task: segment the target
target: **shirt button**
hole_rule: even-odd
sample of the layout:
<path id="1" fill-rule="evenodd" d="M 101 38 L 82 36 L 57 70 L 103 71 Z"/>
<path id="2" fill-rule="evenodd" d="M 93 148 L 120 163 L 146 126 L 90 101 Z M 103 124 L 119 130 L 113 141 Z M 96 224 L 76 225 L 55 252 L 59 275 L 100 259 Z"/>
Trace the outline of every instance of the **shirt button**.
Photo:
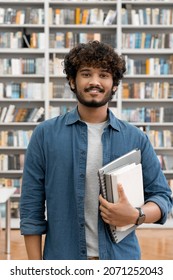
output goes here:
<path id="1" fill-rule="evenodd" d="M 84 174 L 80 174 L 80 178 L 84 178 L 86 176 Z"/>

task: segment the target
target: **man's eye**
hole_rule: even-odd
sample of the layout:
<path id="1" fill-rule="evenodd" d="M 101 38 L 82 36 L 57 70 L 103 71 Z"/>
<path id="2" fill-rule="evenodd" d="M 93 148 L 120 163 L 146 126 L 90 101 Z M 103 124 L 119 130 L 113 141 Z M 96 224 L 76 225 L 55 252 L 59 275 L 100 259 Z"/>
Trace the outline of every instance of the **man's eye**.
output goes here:
<path id="1" fill-rule="evenodd" d="M 100 75 L 103 79 L 104 78 L 108 77 L 108 74 L 102 74 Z"/>
<path id="2" fill-rule="evenodd" d="M 82 73 L 82 76 L 87 77 L 89 76 L 89 73 Z"/>

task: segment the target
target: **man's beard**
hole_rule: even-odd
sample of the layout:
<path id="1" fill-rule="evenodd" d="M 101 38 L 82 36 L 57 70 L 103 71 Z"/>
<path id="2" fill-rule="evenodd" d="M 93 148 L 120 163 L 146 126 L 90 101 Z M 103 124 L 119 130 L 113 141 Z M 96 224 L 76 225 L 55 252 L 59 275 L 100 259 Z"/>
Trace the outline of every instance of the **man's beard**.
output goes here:
<path id="1" fill-rule="evenodd" d="M 84 105 L 88 107 L 96 108 L 101 107 L 105 105 L 111 100 L 114 93 L 111 89 L 109 92 L 108 91 L 102 100 L 101 101 L 91 100 L 90 101 L 86 100 L 85 99 L 81 94 L 80 96 L 80 94 L 76 89 L 76 97 L 79 102 L 83 105 Z M 90 89 L 86 89 L 83 91 L 87 94 L 91 88 Z M 101 88 L 100 91 L 101 93 L 105 93 L 104 92 Z M 92 88 L 96 88 L 98 87 L 94 87 Z"/>

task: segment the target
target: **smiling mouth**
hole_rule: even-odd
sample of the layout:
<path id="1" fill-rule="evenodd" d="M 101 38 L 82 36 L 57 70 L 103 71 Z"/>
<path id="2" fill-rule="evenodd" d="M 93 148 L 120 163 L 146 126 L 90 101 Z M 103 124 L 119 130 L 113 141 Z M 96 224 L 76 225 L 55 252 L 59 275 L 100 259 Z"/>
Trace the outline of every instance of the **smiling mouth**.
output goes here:
<path id="1" fill-rule="evenodd" d="M 85 92 L 94 93 L 92 94 L 97 93 L 103 92 L 105 91 L 101 88 L 97 87 L 88 87 L 90 88 L 86 88 L 85 91 Z"/>

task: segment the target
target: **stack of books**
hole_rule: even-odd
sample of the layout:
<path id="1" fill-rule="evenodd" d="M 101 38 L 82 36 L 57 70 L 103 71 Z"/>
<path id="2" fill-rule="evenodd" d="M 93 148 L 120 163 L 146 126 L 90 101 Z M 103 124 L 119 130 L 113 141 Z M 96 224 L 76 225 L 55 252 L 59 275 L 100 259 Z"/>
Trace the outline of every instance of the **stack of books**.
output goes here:
<path id="1" fill-rule="evenodd" d="M 141 159 L 141 151 L 137 149 L 132 151 L 113 161 L 99 169 L 98 173 L 99 181 L 100 186 L 103 197 L 112 203 L 117 203 L 119 198 L 118 196 L 117 185 L 121 183 L 128 200 L 133 207 L 141 207 L 144 203 L 144 198 L 143 181 Z M 112 241 L 118 243 L 136 228 L 136 225 L 132 224 L 128 224 L 127 226 L 119 227 L 107 224 L 110 235 Z"/>

